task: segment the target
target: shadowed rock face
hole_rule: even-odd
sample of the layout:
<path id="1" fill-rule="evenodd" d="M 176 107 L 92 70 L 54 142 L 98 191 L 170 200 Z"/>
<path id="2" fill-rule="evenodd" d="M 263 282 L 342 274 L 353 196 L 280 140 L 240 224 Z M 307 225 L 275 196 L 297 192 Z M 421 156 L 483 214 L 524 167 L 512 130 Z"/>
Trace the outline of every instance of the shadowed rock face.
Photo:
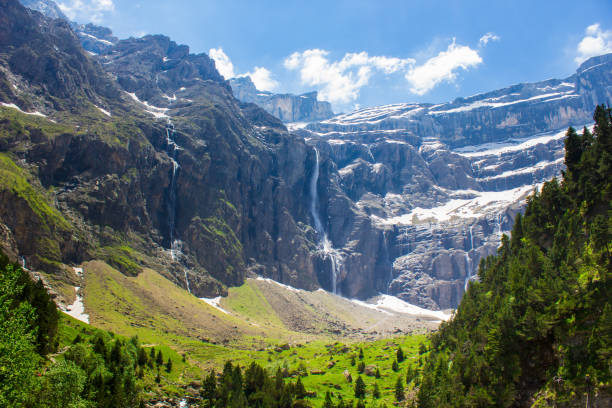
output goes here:
<path id="1" fill-rule="evenodd" d="M 186 278 L 194 295 L 211 296 L 224 292 L 222 285 L 241 285 L 248 269 L 295 286 L 312 289 L 319 287 L 312 256 L 315 237 L 309 223 L 308 181 L 315 153 L 300 139 L 289 136 L 282 123 L 255 105 L 238 102 L 208 56 L 189 54 L 189 50 L 161 35 L 111 42 L 108 49 L 95 56 L 86 55 L 69 25 L 61 20 L 49 20 L 20 6 L 16 1 L 2 0 L 0 10 L 0 35 L 2 84 L 0 102 L 17 105 L 25 112 L 40 111 L 66 128 L 53 137 L 27 123 L 24 131 L 12 131 L 12 119 L 1 119 L 3 127 L 2 152 L 10 152 L 32 176 L 31 182 L 51 197 L 48 204 L 60 210 L 69 225 L 51 238 L 61 241 L 59 250 L 48 256 L 52 262 L 73 262 L 99 257 L 125 264 L 120 256 L 131 256 L 121 245 L 130 245 L 146 256 L 131 261 L 165 270 L 175 282 L 186 287 Z M 7 226 L 7 246 L 30 261 L 41 249 L 35 240 L 28 244 L 28 206 L 8 193 L 1 196 L 1 222 Z M 21 57 L 27 52 L 60 68 L 46 73 L 24 63 Z M 173 260 L 170 255 L 169 211 L 174 212 L 174 236 L 182 253 Z M 178 146 L 174 155 L 168 153 L 167 121 L 174 123 L 173 143 Z M 109 33 L 89 27 L 89 32 L 108 38 Z M 72 239 L 77 236 L 80 250 L 75 252 Z M 32 267 L 47 268 L 42 262 L 29 262 Z"/>
<path id="2" fill-rule="evenodd" d="M 317 92 L 306 93 L 301 95 L 283 94 L 274 94 L 269 92 L 257 90 L 255 86 L 249 77 L 230 78 L 230 83 L 234 94 L 238 99 L 244 102 L 255 103 L 274 116 L 286 123 L 293 122 L 309 122 L 327 119 L 334 115 L 332 111 L 330 103 L 317 100 Z"/>

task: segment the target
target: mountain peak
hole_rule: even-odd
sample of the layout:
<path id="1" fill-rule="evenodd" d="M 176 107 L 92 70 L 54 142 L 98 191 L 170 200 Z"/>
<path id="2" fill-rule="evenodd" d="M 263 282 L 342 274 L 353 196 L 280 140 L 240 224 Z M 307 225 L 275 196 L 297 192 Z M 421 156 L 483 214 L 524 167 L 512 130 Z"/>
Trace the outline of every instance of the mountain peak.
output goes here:
<path id="1" fill-rule="evenodd" d="M 579 74 L 584 72 L 590 69 L 603 64 L 607 64 L 612 63 L 612 53 L 608 53 L 603 55 L 592 57 L 583 62 L 578 68 L 576 72 Z"/>
<path id="2" fill-rule="evenodd" d="M 54 1 L 50 0 L 20 0 L 21 4 L 26 7 L 33 10 L 37 11 L 41 13 L 47 17 L 53 19 L 62 19 L 68 21 L 67 17 L 61 10 Z"/>

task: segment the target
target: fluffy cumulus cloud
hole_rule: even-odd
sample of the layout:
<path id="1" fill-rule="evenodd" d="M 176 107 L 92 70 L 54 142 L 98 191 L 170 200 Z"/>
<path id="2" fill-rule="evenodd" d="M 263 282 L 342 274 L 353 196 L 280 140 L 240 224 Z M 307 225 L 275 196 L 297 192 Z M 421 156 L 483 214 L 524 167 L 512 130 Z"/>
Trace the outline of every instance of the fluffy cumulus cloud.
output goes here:
<path id="1" fill-rule="evenodd" d="M 577 55 L 575 58 L 576 63 L 581 63 L 591 57 L 600 55 L 612 52 L 612 30 L 603 30 L 597 22 L 587 27 L 585 31 L 585 35 L 577 46 Z"/>
<path id="2" fill-rule="evenodd" d="M 57 2 L 58 6 L 64 14 L 72 20 L 75 20 L 81 22 L 92 22 L 97 23 L 101 22 L 104 15 L 106 13 L 114 11 L 114 5 L 113 0 L 66 0 L 68 1 Z"/>
<path id="3" fill-rule="evenodd" d="M 255 67 L 253 71 L 240 76 L 249 76 L 257 89 L 267 91 L 272 91 L 278 88 L 279 84 L 277 81 L 272 78 L 272 73 L 267 69 L 263 67 Z"/>
<path id="4" fill-rule="evenodd" d="M 480 46 L 484 46 L 488 44 L 488 42 L 493 41 L 499 41 L 500 39 L 500 37 L 495 34 L 491 32 L 489 32 L 482 36 L 479 40 L 479 44 Z"/>
<path id="5" fill-rule="evenodd" d="M 402 70 L 414 63 L 414 59 L 405 59 L 381 56 L 369 56 L 367 52 L 353 53 L 348 53 L 340 60 L 334 61 L 330 60 L 328 51 L 319 49 L 310 49 L 302 52 L 295 52 L 285 59 L 284 65 L 287 69 L 298 71 L 302 84 L 319 88 L 321 99 L 336 103 L 345 104 L 357 99 L 361 88 L 367 85 L 372 75 L 377 71 L 388 75 Z"/>
<path id="6" fill-rule="evenodd" d="M 220 74 L 226 79 L 248 76 L 250 77 L 255 86 L 258 90 L 271 91 L 278 87 L 278 82 L 272 78 L 272 73 L 267 69 L 263 67 L 254 67 L 253 71 L 242 74 L 237 74 L 234 68 L 234 66 L 227 54 L 226 54 L 221 47 L 218 48 L 212 48 L 208 51 L 210 56 L 215 62 L 216 67 Z"/>
<path id="7" fill-rule="evenodd" d="M 449 82 L 454 82 L 460 70 L 466 70 L 470 68 L 478 66 L 483 60 L 477 51 L 467 46 L 457 45 L 454 40 L 446 50 L 431 58 L 421 65 L 414 66 L 406 73 L 405 77 L 411 86 L 410 91 L 418 95 L 423 95 L 444 81 Z"/>
<path id="8" fill-rule="evenodd" d="M 225 79 L 229 79 L 235 77 L 234 67 L 229 57 L 225 53 L 221 47 L 217 48 L 210 48 L 209 53 L 210 57 L 214 60 L 216 67 L 219 72 Z"/>

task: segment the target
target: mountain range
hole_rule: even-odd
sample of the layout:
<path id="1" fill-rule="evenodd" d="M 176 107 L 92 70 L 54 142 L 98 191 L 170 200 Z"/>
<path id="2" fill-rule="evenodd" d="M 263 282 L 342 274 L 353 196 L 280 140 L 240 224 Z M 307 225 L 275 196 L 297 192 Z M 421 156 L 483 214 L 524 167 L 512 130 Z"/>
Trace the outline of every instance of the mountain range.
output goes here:
<path id="1" fill-rule="evenodd" d="M 161 34 L 118 40 L 108 28 L 66 22 L 47 2 L 24 2 L 49 16 L 21 7 L 17 1 L 0 0 L 0 125 L 3 130 L 0 217 L 3 250 L 29 268 L 42 271 L 51 285 L 74 284 L 80 279 L 66 266 L 99 259 L 129 276 L 150 268 L 199 297 L 225 295 L 228 287 L 239 285 L 248 277 L 260 276 L 310 291 L 319 288 L 351 298 L 365 299 L 384 293 L 433 310 L 456 308 L 481 258 L 496 251 L 501 234 L 509 230 L 527 195 L 541 182 L 561 173 L 565 128 L 589 126 L 595 104 L 612 99 L 612 54 L 586 60 L 570 78 L 523 84 L 438 105 L 409 103 L 368 108 L 332 117 L 330 105 L 317 100 L 317 94 L 277 95 L 258 92 L 246 78 L 226 82 L 207 54 L 195 54 Z"/>

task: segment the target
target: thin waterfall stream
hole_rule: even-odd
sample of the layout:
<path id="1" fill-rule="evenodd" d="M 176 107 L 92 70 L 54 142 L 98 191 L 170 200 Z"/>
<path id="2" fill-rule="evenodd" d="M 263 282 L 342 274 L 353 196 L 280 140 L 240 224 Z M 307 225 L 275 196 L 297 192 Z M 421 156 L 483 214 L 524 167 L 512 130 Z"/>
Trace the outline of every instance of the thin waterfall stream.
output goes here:
<path id="1" fill-rule="evenodd" d="M 339 250 L 333 248 L 331 241 L 330 241 L 321 221 L 318 206 L 318 193 L 317 184 L 318 186 L 320 159 L 318 149 L 314 148 L 315 152 L 315 164 L 310 185 L 311 200 L 311 212 L 315 225 L 315 229 L 320 237 L 318 246 L 318 250 L 325 258 L 330 260 L 331 266 L 331 273 L 332 293 L 338 294 L 337 284 L 337 280 L 341 270 L 343 261 L 343 258 Z"/>
<path id="2" fill-rule="evenodd" d="M 467 291 L 468 286 L 471 279 L 473 275 L 473 269 L 471 257 L 471 252 L 473 249 L 473 225 L 470 225 L 469 230 L 468 229 L 470 246 L 469 250 L 465 252 L 466 271 L 466 275 L 464 287 L 464 290 Z"/>
<path id="3" fill-rule="evenodd" d="M 170 253 L 172 260 L 179 261 L 182 256 L 182 242 L 176 238 L 175 233 L 176 211 L 178 188 L 176 180 L 180 170 L 180 166 L 177 160 L 177 154 L 181 147 L 175 142 L 175 126 L 169 118 L 166 125 L 166 151 L 172 162 L 172 171 L 170 180 L 168 206 L 168 221 L 170 248 Z M 191 291 L 186 267 L 183 269 L 186 288 L 190 294 Z"/>

